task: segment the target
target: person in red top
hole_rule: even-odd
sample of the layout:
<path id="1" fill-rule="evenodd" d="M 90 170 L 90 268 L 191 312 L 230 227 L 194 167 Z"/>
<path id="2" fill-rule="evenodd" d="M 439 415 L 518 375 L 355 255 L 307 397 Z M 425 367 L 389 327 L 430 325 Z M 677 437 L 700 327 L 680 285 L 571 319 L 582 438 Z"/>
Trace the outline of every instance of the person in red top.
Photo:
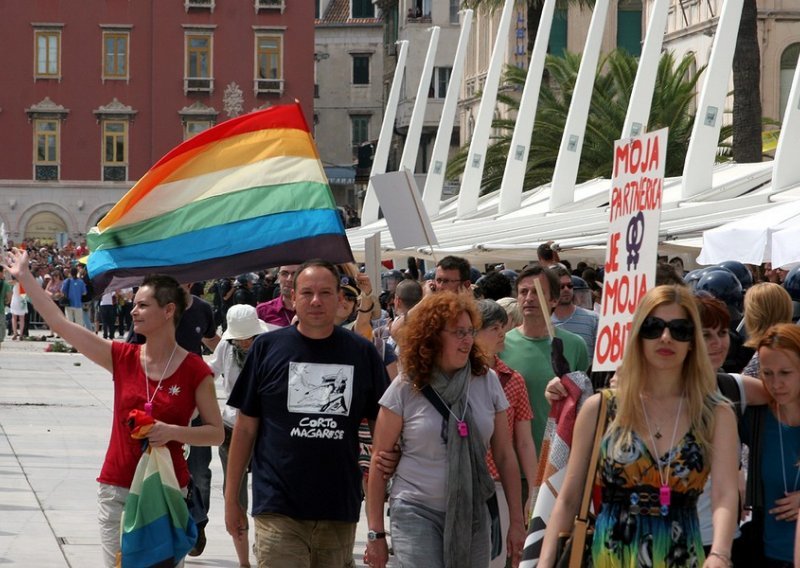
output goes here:
<path id="1" fill-rule="evenodd" d="M 0 262 L 28 291 L 29 298 L 50 328 L 92 361 L 111 372 L 114 383 L 113 423 L 109 444 L 98 480 L 98 514 L 105 567 L 114 567 L 120 547 L 120 519 L 137 464 L 142 454 L 140 442 L 131 438 L 127 420 L 130 411 L 136 409 L 151 413 L 156 420 L 147 437 L 149 445 L 169 447 L 178 481 L 185 489 L 189 482 L 189 475 L 181 445 L 205 446 L 222 444 L 224 434 L 211 371 L 199 356 L 188 352 L 179 346 L 175 339 L 176 326 L 185 308 L 186 298 L 178 282 L 169 276 L 153 275 L 146 277 L 135 295 L 132 313 L 134 331 L 148 338 L 146 345 L 127 344 L 101 338 L 82 326 L 68 321 L 58 307 L 42 288 L 37 285 L 29 269 L 27 252 L 12 248 Z M 187 426 L 196 407 L 204 425 L 196 427 Z"/>
<path id="2" fill-rule="evenodd" d="M 511 441 L 527 485 L 523 483 L 523 488 L 528 488 L 523 493 L 524 517 L 526 524 L 530 517 L 532 500 L 534 493 L 533 489 L 537 471 L 537 459 L 536 450 L 531 431 L 532 412 L 525 383 L 521 375 L 507 366 L 496 354 L 504 349 L 505 333 L 510 326 L 508 316 L 504 308 L 493 300 L 485 299 L 477 303 L 482 322 L 475 339 L 476 343 L 488 357 L 492 368 L 497 375 L 509 404 L 506 411 L 511 437 Z M 490 568 L 501 568 L 506 565 L 505 536 L 509 528 L 506 500 L 500 481 L 500 476 L 490 449 L 487 456 L 487 464 L 490 474 L 495 481 L 503 538 L 503 552 L 491 562 Z"/>

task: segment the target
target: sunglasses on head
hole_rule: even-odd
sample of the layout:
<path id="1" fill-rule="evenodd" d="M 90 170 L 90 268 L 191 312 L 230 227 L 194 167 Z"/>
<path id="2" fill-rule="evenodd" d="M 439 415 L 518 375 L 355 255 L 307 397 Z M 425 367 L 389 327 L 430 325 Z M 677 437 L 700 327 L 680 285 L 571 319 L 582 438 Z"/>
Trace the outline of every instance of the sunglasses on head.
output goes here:
<path id="1" fill-rule="evenodd" d="M 645 318 L 640 328 L 639 335 L 645 339 L 657 339 L 661 337 L 665 328 L 669 329 L 672 339 L 682 342 L 686 342 L 691 341 L 694 333 L 694 325 L 689 319 L 675 319 L 668 321 L 652 316 Z"/>

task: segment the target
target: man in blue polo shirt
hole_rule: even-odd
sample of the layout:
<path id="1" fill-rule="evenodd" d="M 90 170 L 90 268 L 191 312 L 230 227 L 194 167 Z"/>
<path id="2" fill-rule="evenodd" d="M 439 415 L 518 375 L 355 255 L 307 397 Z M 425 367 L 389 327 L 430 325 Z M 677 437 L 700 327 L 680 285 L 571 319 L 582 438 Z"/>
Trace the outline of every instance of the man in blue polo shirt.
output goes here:
<path id="1" fill-rule="evenodd" d="M 65 307 L 65 315 L 68 321 L 84 326 L 83 311 L 83 296 L 87 293 L 87 289 L 83 280 L 78 277 L 78 272 L 77 268 L 73 266 L 70 270 L 70 277 L 65 280 L 62 284 L 61 291 L 67 300 L 67 304 Z"/>

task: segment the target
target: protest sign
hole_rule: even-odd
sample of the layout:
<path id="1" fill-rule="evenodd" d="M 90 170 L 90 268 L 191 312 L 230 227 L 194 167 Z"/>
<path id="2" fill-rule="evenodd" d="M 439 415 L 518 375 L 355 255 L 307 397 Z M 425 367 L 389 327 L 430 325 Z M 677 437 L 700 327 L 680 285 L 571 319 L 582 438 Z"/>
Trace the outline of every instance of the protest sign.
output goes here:
<path id="1" fill-rule="evenodd" d="M 601 314 L 593 362 L 593 371 L 614 371 L 621 362 L 630 329 L 633 313 L 646 292 L 654 286 L 667 142 L 667 128 L 658 131 L 615 142 L 611 193 L 609 204 L 609 230 L 604 271 Z"/>

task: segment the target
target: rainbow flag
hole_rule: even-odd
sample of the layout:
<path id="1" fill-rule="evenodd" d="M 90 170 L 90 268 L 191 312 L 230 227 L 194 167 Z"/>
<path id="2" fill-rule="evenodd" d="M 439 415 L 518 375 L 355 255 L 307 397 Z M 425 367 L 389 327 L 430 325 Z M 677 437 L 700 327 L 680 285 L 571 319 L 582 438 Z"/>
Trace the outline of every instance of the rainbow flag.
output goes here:
<path id="1" fill-rule="evenodd" d="M 319 257 L 335 263 L 352 262 L 353 258 L 341 218 L 335 204 L 314 143 L 299 104 L 273 107 L 229 120 L 199 134 L 176 147 L 151 168 L 88 234 L 89 255 L 88 270 L 95 286 L 95 294 L 136 284 L 147 274 L 155 272 L 172 275 L 183 283 L 242 273 Z"/>
<path id="2" fill-rule="evenodd" d="M 122 515 L 121 551 L 118 564 L 119 568 L 146 568 L 164 564 L 175 566 L 193 547 L 197 538 L 197 528 L 191 516 L 176 478 L 169 450 L 163 447 L 150 447 L 143 454 L 137 467 Z"/>

